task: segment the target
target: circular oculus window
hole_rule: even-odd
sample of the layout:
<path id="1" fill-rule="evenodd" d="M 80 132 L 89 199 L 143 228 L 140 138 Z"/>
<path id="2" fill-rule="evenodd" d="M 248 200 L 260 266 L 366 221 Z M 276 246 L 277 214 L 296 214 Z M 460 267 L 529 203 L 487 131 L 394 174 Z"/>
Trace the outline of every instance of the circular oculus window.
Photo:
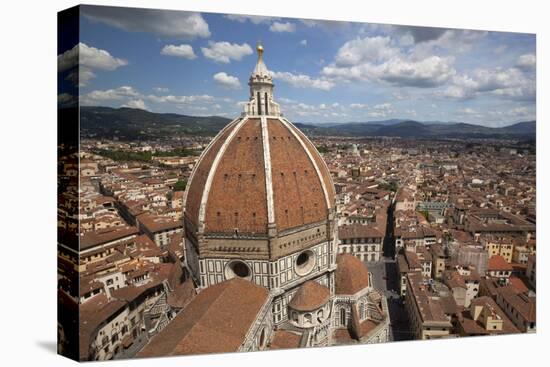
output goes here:
<path id="1" fill-rule="evenodd" d="M 295 270 L 298 275 L 303 276 L 308 274 L 312 271 L 314 267 L 316 262 L 315 260 L 315 256 L 314 252 L 310 250 L 306 250 L 301 253 L 296 257 L 295 266 Z"/>
<path id="2" fill-rule="evenodd" d="M 239 260 L 235 260 L 228 263 L 225 268 L 225 278 L 227 279 L 238 278 L 247 279 L 247 280 L 251 279 L 251 271 L 249 266 L 244 262 Z"/>

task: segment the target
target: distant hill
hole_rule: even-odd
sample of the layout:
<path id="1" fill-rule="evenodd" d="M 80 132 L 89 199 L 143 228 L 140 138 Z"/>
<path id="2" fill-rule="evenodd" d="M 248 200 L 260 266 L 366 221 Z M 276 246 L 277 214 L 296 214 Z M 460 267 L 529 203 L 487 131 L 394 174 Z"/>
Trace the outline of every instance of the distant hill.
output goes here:
<path id="1" fill-rule="evenodd" d="M 528 121 L 524 122 L 521 122 L 502 128 L 502 130 L 508 132 L 508 133 L 526 135 L 533 135 L 533 137 L 536 133 L 536 122 L 534 121 Z"/>
<path id="2" fill-rule="evenodd" d="M 378 135 L 385 136 L 412 137 L 424 136 L 429 135 L 430 127 L 419 122 L 410 120 L 411 121 L 404 121 L 393 125 L 381 127 L 374 132 Z"/>
<path id="3" fill-rule="evenodd" d="M 165 136 L 171 134 L 179 134 L 201 135 L 205 136 L 214 135 L 232 120 L 227 118 L 216 116 L 197 117 L 170 113 L 154 113 L 139 109 L 127 108 L 94 107 L 82 106 L 80 110 L 80 118 L 81 134 L 95 137 L 108 138 L 115 136 L 122 140 L 135 140 Z"/>
<path id="4" fill-rule="evenodd" d="M 91 136 L 103 138 L 111 138 L 115 136 L 122 140 L 135 140 L 155 138 L 178 134 L 184 134 L 204 136 L 214 135 L 230 122 L 230 119 L 217 116 L 192 116 L 169 113 L 155 113 L 139 109 L 127 108 L 93 107 L 80 107 L 80 119 L 81 133 L 85 136 Z M 431 121 L 427 122 L 401 119 L 391 119 L 378 121 L 325 124 L 295 123 L 297 127 L 309 135 L 366 137 L 379 136 L 411 138 L 489 138 L 522 139 L 534 139 L 536 131 L 536 121 L 530 121 L 520 122 L 506 127 L 494 128 L 458 122 L 447 122 Z"/>
<path id="5" fill-rule="evenodd" d="M 366 136 L 380 136 L 410 138 L 494 138 L 517 139 L 530 139 L 535 137 L 536 129 L 536 121 L 521 122 L 513 125 L 500 128 L 496 128 L 464 123 L 442 123 L 432 122 L 428 123 L 411 120 L 404 120 L 404 121 L 384 126 L 373 122 L 358 123 L 334 125 L 329 128 L 321 129 L 316 129 L 315 132 L 320 135 Z"/>

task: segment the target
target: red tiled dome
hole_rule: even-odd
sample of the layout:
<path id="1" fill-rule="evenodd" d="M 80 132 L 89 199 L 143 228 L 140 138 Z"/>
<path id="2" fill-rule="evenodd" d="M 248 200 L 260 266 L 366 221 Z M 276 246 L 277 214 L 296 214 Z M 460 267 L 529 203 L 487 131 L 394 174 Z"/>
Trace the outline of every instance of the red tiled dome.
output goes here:
<path id="1" fill-rule="evenodd" d="M 329 300 L 330 296 L 330 292 L 328 288 L 314 281 L 310 280 L 303 284 L 294 295 L 289 304 L 289 307 L 298 311 L 313 311 L 325 305 Z"/>
<path id="2" fill-rule="evenodd" d="M 282 230 L 327 220 L 329 209 L 334 207 L 335 194 L 329 171 L 321 156 L 307 137 L 287 120 L 281 117 L 255 117 L 239 118 L 232 122 L 218 134 L 203 153 L 191 177 L 185 204 L 185 218 L 199 231 L 205 234 L 214 233 L 233 233 L 237 229 L 239 233 L 253 233 L 266 234 L 270 222 L 272 227 Z"/>

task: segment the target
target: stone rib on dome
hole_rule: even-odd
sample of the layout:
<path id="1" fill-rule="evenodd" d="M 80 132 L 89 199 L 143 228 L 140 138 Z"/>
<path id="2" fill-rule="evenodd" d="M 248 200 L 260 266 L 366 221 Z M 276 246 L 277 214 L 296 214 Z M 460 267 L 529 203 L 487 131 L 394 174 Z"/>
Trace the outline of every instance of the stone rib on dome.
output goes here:
<path id="1" fill-rule="evenodd" d="M 199 211 L 204 187 L 213 162 L 222 144 L 241 119 L 235 119 L 224 128 L 218 134 L 209 144 L 202 154 L 193 170 L 191 175 L 192 181 L 187 191 L 184 199 L 185 203 L 185 211 L 187 219 L 191 222 L 194 227 L 197 228 Z"/>
<path id="2" fill-rule="evenodd" d="M 341 254 L 337 256 L 336 262 L 337 268 L 335 272 L 335 290 L 336 294 L 345 295 L 352 295 L 368 287 L 369 285 L 369 273 L 367 267 L 357 258 L 353 255 L 349 254 Z"/>
<path id="3" fill-rule="evenodd" d="M 265 176 L 260 119 L 250 119 L 243 124 L 233 137 L 233 141 L 229 143 L 215 171 L 206 204 L 205 220 L 205 229 L 210 232 L 228 232 L 228 229 L 237 228 L 240 232 L 253 233 L 265 233 L 268 222 L 267 213 Z"/>
<path id="4" fill-rule="evenodd" d="M 303 284 L 296 292 L 289 303 L 289 307 L 298 311 L 313 311 L 325 305 L 330 300 L 330 290 L 326 287 L 314 281 L 310 280 Z"/>

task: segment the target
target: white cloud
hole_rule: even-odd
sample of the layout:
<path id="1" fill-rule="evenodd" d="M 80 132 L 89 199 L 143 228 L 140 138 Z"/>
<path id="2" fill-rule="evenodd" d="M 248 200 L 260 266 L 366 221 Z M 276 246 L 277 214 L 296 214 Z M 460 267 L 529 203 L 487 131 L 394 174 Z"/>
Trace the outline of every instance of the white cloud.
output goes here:
<path id="1" fill-rule="evenodd" d="M 409 60 L 399 57 L 393 58 L 380 64 L 364 63 L 354 66 L 341 67 L 334 64 L 324 67 L 321 72 L 327 79 L 339 79 L 348 81 L 357 80 L 383 82 L 396 85 L 426 88 L 438 86 L 443 84 L 449 80 L 456 72 L 452 66 L 452 60 L 436 56 L 432 56 L 428 58 L 419 60 Z"/>
<path id="2" fill-rule="evenodd" d="M 130 100 L 125 104 L 121 105 L 121 107 L 138 108 L 136 109 L 148 110 L 147 106 L 146 106 L 144 101 L 141 99 L 138 99 L 134 100 Z"/>
<path id="3" fill-rule="evenodd" d="M 230 89 L 241 89 L 241 84 L 238 78 L 227 74 L 227 73 L 224 72 L 220 72 L 212 76 L 214 80 L 218 85 Z"/>
<path id="4" fill-rule="evenodd" d="M 535 100 L 536 90 L 535 81 L 525 76 L 519 69 L 515 68 L 503 69 L 499 67 L 494 69 L 477 69 L 468 74 L 458 75 L 452 78 L 452 84 L 442 91 L 441 96 L 448 97 L 454 99 L 467 99 L 486 94 L 509 99 L 529 101 Z"/>
<path id="5" fill-rule="evenodd" d="M 225 15 L 225 18 L 236 21 L 242 23 L 249 21 L 254 24 L 264 24 L 269 23 L 273 20 L 277 19 L 279 18 L 268 17 L 268 16 L 246 15 L 236 15 L 228 14 L 230 15 Z"/>
<path id="6" fill-rule="evenodd" d="M 515 123 L 519 121 L 536 120 L 535 107 L 534 105 L 529 107 L 525 106 L 515 107 L 508 109 L 503 109 L 493 110 L 487 111 L 484 121 L 488 121 L 490 125 L 497 127 L 502 126 L 508 125 L 511 123 Z"/>
<path id="7" fill-rule="evenodd" d="M 367 114 L 369 117 L 380 118 L 384 118 L 393 113 L 394 113 L 394 111 L 393 106 L 389 103 L 381 103 L 383 104 L 378 104 L 373 106 L 369 108 Z"/>
<path id="8" fill-rule="evenodd" d="M 393 84 L 418 87 L 433 87 L 441 85 L 448 81 L 456 72 L 448 59 L 437 56 L 433 56 L 417 61 L 407 61 L 399 58 L 393 59 L 379 66 L 372 69 L 371 72 L 376 78 Z"/>
<path id="9" fill-rule="evenodd" d="M 457 111 L 458 113 L 463 114 L 470 115 L 479 113 L 477 111 L 471 108 L 467 107 L 462 109 L 461 109 Z"/>
<path id="10" fill-rule="evenodd" d="M 161 93 L 165 93 L 169 92 L 169 88 L 163 87 L 155 87 L 152 89 L 156 92 Z"/>
<path id="11" fill-rule="evenodd" d="M 92 69 L 111 71 L 128 64 L 126 60 L 112 56 L 108 51 L 89 46 L 84 43 L 79 43 L 69 50 L 58 56 L 58 71 L 62 72 L 70 70 L 65 79 L 68 80 L 81 87 L 87 85 L 90 80 L 96 76 Z"/>
<path id="12" fill-rule="evenodd" d="M 291 33 L 295 31 L 296 27 L 295 24 L 289 22 L 285 22 L 285 23 L 274 21 L 271 25 L 269 29 L 272 32 L 280 33 L 287 32 Z"/>
<path id="13" fill-rule="evenodd" d="M 440 37 L 421 42 L 415 44 L 411 51 L 411 57 L 420 58 L 428 57 L 443 51 L 452 53 L 454 55 L 466 53 L 471 50 L 472 46 L 477 43 L 489 33 L 485 31 L 467 30 L 459 30 L 447 29 L 441 33 Z"/>
<path id="14" fill-rule="evenodd" d="M 536 66 L 536 56 L 533 54 L 525 54 L 523 55 L 522 55 L 518 58 L 516 63 L 516 67 L 524 71 L 530 71 L 535 70 Z"/>
<path id="15" fill-rule="evenodd" d="M 80 96 L 80 104 L 90 106 L 103 106 L 101 105 L 128 107 L 149 110 L 149 104 L 162 104 L 171 105 L 167 108 L 175 108 L 187 113 L 192 114 L 196 111 L 206 111 L 218 110 L 223 107 L 217 101 L 225 101 L 225 98 L 218 98 L 208 95 L 152 95 L 154 94 L 145 95 L 130 86 L 122 86 L 117 88 L 105 90 L 94 90 Z"/>
<path id="16" fill-rule="evenodd" d="M 314 79 L 307 75 L 301 74 L 295 74 L 288 72 L 272 72 L 273 78 L 281 80 L 295 87 L 300 88 L 308 88 L 319 89 L 327 91 L 333 88 L 335 84 L 331 81 L 324 79 Z"/>
<path id="17" fill-rule="evenodd" d="M 79 44 L 70 49 L 66 51 L 62 54 L 57 56 L 58 68 L 58 72 L 62 72 L 74 67 L 78 65 L 79 53 Z"/>
<path id="18" fill-rule="evenodd" d="M 325 30 L 329 31 L 333 31 L 340 28 L 344 29 L 350 26 L 349 22 L 338 21 L 328 20 L 323 20 L 303 19 L 299 19 L 300 22 L 306 26 L 311 28 L 312 27 L 319 27 Z"/>
<path id="19" fill-rule="evenodd" d="M 77 101 L 77 99 L 75 96 L 68 93 L 62 93 L 58 95 L 58 103 L 60 106 L 67 107 L 75 105 Z"/>
<path id="20" fill-rule="evenodd" d="M 350 106 L 351 108 L 358 109 L 368 108 L 368 105 L 367 104 L 357 103 L 351 103 Z"/>
<path id="21" fill-rule="evenodd" d="M 300 41 L 300 44 L 303 46 L 307 46 L 307 39 L 304 39 Z"/>
<path id="22" fill-rule="evenodd" d="M 79 61 L 80 65 L 92 68 L 103 70 L 107 70 L 111 71 L 117 69 L 118 67 L 127 65 L 128 63 L 126 60 L 112 56 L 110 53 L 105 50 L 100 49 L 93 47 L 88 46 L 83 43 L 79 43 L 79 54 L 80 52 Z"/>
<path id="23" fill-rule="evenodd" d="M 145 98 L 151 101 L 157 103 L 185 104 L 200 103 L 212 103 L 216 100 L 213 96 L 207 95 L 200 95 L 180 96 L 170 95 L 162 96 L 150 95 Z"/>
<path id="24" fill-rule="evenodd" d="M 340 66 L 351 66 L 366 62 L 379 62 L 390 58 L 397 54 L 398 50 L 390 46 L 391 41 L 390 37 L 378 37 L 372 37 L 358 38 L 354 40 L 346 42 L 338 51 L 335 57 L 336 64 Z"/>
<path id="25" fill-rule="evenodd" d="M 209 47 L 201 47 L 202 52 L 205 57 L 213 60 L 220 63 L 230 63 L 231 60 L 235 60 L 239 61 L 245 56 L 253 54 L 252 48 L 246 43 L 240 44 L 232 44 L 228 42 L 215 42 L 209 41 Z"/>
<path id="26" fill-rule="evenodd" d="M 126 60 L 112 56 L 108 51 L 89 46 L 81 42 L 70 50 L 69 50 L 58 56 L 58 71 L 61 72 L 68 70 L 78 65 L 91 68 L 111 71 L 128 64 Z"/>
<path id="27" fill-rule="evenodd" d="M 91 79 L 95 78 L 95 73 L 91 70 L 85 67 L 82 67 L 75 69 L 70 72 L 69 73 L 65 79 L 80 87 L 86 86 Z"/>
<path id="28" fill-rule="evenodd" d="M 95 73 L 91 70 L 84 67 L 80 67 L 79 70 L 79 86 L 83 86 L 87 85 L 89 80 L 95 78 Z"/>
<path id="29" fill-rule="evenodd" d="M 526 107 L 517 107 L 507 111 L 507 114 L 511 116 L 526 116 L 531 114 L 532 112 L 533 111 Z"/>
<path id="30" fill-rule="evenodd" d="M 116 7 L 86 6 L 81 6 L 82 15 L 93 21 L 100 22 L 130 32 L 148 32 L 163 37 L 168 37 L 182 39 L 193 39 L 199 37 L 205 38 L 210 36 L 209 26 L 200 13 L 155 9 L 126 8 Z"/>
<path id="31" fill-rule="evenodd" d="M 439 39 L 445 32 L 447 30 L 443 28 L 431 27 L 409 26 L 396 25 L 391 27 L 399 33 L 404 35 L 410 37 L 414 43 L 419 43 L 426 42 Z"/>
<path id="32" fill-rule="evenodd" d="M 139 92 L 130 86 L 122 86 L 116 89 L 100 90 L 95 90 L 80 96 L 81 104 L 86 105 L 97 105 L 105 102 L 112 101 L 117 101 L 140 96 Z"/>
<path id="33" fill-rule="evenodd" d="M 370 81 L 386 83 L 402 86 L 408 86 L 426 88 L 439 86 L 448 81 L 456 72 L 452 66 L 454 59 L 434 55 L 420 58 L 416 58 L 403 53 L 397 48 L 393 47 L 391 37 L 385 37 L 377 36 L 371 37 L 358 38 L 347 42 L 338 50 L 333 63 L 323 68 L 321 72 L 328 80 L 361 81 Z"/>
<path id="34" fill-rule="evenodd" d="M 165 55 L 185 58 L 191 60 L 197 57 L 194 52 L 192 46 L 187 44 L 174 45 L 170 44 L 171 45 L 166 45 L 161 49 L 161 54 Z"/>

